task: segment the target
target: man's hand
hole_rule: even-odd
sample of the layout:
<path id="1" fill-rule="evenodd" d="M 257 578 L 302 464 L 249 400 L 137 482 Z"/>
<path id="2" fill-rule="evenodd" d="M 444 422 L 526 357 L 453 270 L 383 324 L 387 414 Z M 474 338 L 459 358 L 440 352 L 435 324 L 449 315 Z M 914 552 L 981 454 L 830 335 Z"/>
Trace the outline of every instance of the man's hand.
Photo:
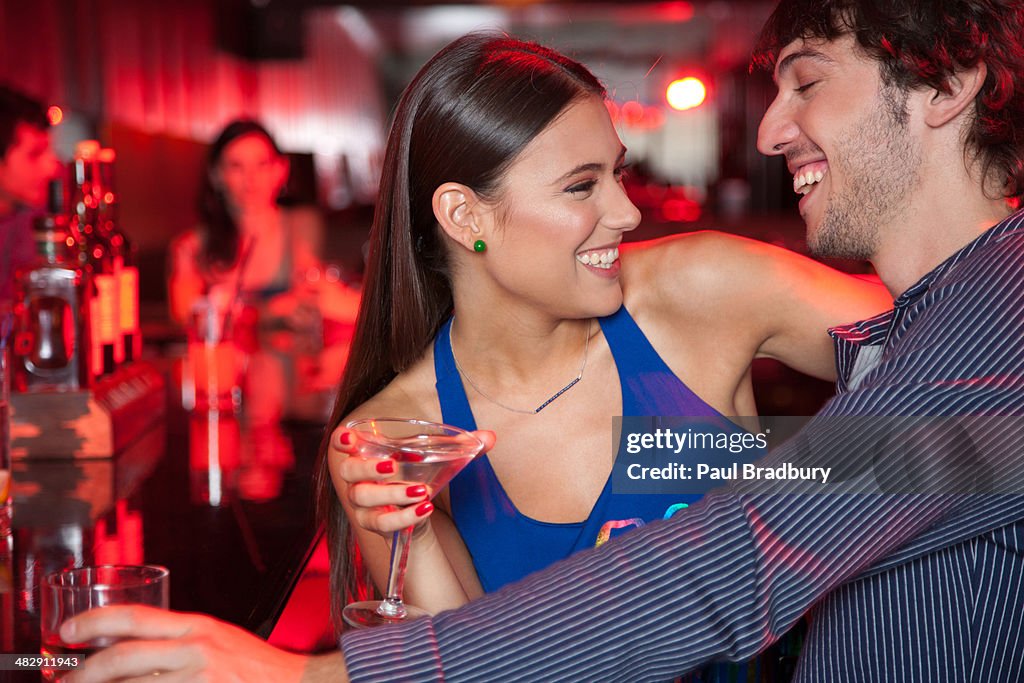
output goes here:
<path id="1" fill-rule="evenodd" d="M 148 677 L 158 671 L 162 680 L 185 681 L 199 680 L 225 682 L 273 681 L 283 683 L 312 683 L 316 681 L 347 681 L 341 653 L 315 658 L 284 652 L 240 628 L 200 614 L 176 613 L 145 606 L 129 605 L 94 609 L 68 620 L 61 626 L 61 638 L 67 643 L 81 643 L 101 637 L 126 638 L 86 659 L 84 665 L 63 679 L 68 683 L 92 683 Z"/>

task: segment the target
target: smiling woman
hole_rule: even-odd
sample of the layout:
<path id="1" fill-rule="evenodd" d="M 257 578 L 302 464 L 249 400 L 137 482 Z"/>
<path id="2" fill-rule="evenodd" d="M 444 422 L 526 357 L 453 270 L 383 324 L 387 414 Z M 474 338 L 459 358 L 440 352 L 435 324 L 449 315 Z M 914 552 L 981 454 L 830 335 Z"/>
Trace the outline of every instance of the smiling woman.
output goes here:
<path id="1" fill-rule="evenodd" d="M 386 579 L 391 532 L 416 525 L 405 588 L 408 601 L 434 612 L 454 607 L 570 555 L 693 503 L 698 496 L 622 494 L 612 490 L 609 477 L 615 456 L 611 417 L 618 415 L 740 416 L 756 414 L 749 373 L 752 358 L 768 355 L 821 378 L 835 376 L 827 327 L 883 310 L 890 301 L 882 289 L 768 245 L 715 233 L 692 234 L 624 248 L 623 235 L 637 226 L 641 217 L 621 186 L 627 155 L 605 108 L 603 87 L 584 66 L 548 48 L 502 36 L 475 33 L 455 41 L 424 66 L 402 97 L 389 138 L 361 308 L 349 361 L 332 420 L 333 433 L 320 466 L 320 495 L 330 537 L 335 610 L 360 590 L 351 569 L 354 540 L 377 587 Z M 474 429 L 487 426 L 488 453 L 471 463 L 430 503 L 426 492 L 353 457 L 358 436 L 341 426 L 353 419 L 385 415 L 413 417 Z"/>

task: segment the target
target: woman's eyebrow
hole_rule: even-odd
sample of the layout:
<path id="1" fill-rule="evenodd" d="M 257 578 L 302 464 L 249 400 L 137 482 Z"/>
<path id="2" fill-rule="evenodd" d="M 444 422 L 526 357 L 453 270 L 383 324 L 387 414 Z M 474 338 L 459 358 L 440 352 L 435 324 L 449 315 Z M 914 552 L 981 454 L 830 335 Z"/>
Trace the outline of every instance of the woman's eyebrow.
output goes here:
<path id="1" fill-rule="evenodd" d="M 561 176 L 552 183 L 555 184 L 566 180 L 580 173 L 591 171 L 600 171 L 605 168 L 605 164 L 598 162 L 591 162 L 580 164 Z M 622 146 L 616 161 L 616 165 L 622 162 L 627 152 L 626 148 Z"/>

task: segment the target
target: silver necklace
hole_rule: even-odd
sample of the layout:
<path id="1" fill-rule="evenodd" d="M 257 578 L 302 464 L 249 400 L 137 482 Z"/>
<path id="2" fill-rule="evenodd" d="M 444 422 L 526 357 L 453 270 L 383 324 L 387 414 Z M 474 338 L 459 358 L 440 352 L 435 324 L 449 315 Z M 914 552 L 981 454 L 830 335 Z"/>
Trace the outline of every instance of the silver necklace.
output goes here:
<path id="1" fill-rule="evenodd" d="M 579 373 L 575 378 L 548 398 L 536 408 L 531 410 L 526 410 L 506 405 L 484 392 L 468 375 L 461 366 L 456 356 L 451 332 L 453 325 L 449 326 L 449 343 L 456 368 L 460 374 L 476 392 L 489 401 L 506 410 L 521 414 L 537 414 L 581 381 L 586 367 L 592 326 L 592 320 L 586 328 L 585 346 Z"/>

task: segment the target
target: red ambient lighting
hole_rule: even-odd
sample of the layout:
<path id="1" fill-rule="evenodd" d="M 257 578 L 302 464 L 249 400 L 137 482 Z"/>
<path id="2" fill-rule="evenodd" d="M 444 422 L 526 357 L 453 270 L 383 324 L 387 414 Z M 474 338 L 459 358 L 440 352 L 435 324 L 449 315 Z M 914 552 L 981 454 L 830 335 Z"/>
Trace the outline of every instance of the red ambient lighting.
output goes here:
<path id="1" fill-rule="evenodd" d="M 707 95 L 707 89 L 704 83 L 698 78 L 692 76 L 673 81 L 666 89 L 666 100 L 671 107 L 679 112 L 695 108 L 705 102 Z"/>
<path id="2" fill-rule="evenodd" d="M 656 130 L 665 124 L 665 115 L 661 107 L 646 106 L 635 100 L 625 102 L 621 106 L 610 100 L 606 100 L 606 106 L 614 125 L 621 125 L 636 130 Z"/>
<path id="3" fill-rule="evenodd" d="M 663 2 L 656 4 L 655 9 L 659 20 L 664 23 L 683 23 L 691 20 L 694 16 L 694 8 L 692 3 L 684 1 L 676 1 L 672 2 Z"/>

